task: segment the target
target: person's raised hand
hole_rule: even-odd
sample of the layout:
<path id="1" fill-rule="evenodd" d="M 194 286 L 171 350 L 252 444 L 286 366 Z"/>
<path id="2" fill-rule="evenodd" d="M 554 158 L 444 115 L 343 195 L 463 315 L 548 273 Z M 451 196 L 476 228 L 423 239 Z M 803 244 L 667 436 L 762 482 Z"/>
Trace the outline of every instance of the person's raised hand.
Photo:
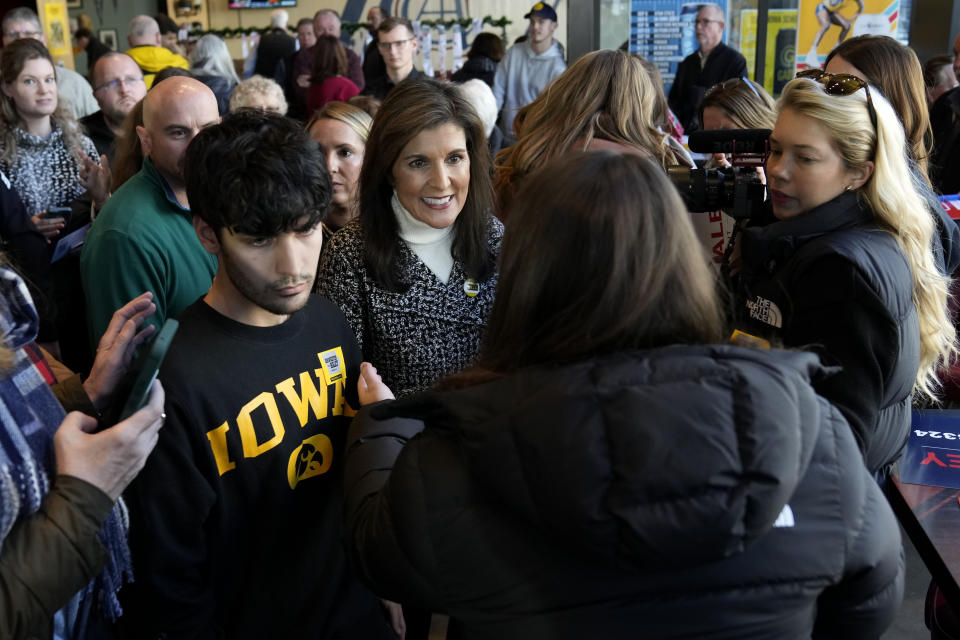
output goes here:
<path id="1" fill-rule="evenodd" d="M 361 406 L 365 406 L 376 402 L 395 398 L 394 394 L 383 382 L 375 367 L 367 361 L 361 364 L 360 374 L 358 378 L 358 394 Z"/>
<path id="2" fill-rule="evenodd" d="M 154 381 L 147 405 L 128 418 L 98 433 L 93 433 L 98 423 L 94 418 L 78 412 L 68 414 L 53 437 L 57 474 L 76 477 L 95 486 L 115 501 L 143 467 L 149 455 L 157 443 L 159 430 L 165 419 L 163 412 L 164 394 L 160 381 Z"/>
<path id="3" fill-rule="evenodd" d="M 128 368 L 137 348 L 155 332 L 153 324 L 140 331 L 140 328 L 146 319 L 154 314 L 156 310 L 152 292 L 145 292 L 116 311 L 99 343 L 91 371 L 83 386 L 92 403 L 98 411 L 109 405 L 117 385 Z"/>
<path id="4" fill-rule="evenodd" d="M 99 164 L 84 153 L 81 157 L 81 165 L 78 180 L 90 194 L 99 207 L 110 197 L 111 173 L 108 160 L 106 155 L 101 155 Z"/>

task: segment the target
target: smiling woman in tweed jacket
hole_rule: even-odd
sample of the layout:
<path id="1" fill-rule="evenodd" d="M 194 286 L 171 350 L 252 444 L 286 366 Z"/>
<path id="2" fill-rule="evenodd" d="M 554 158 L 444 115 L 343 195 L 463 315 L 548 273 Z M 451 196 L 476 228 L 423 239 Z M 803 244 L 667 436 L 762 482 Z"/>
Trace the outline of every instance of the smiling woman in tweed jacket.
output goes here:
<path id="1" fill-rule="evenodd" d="M 440 377 L 457 372 L 475 361 L 493 299 L 502 226 L 493 216 L 493 195 L 483 127 L 473 109 L 449 83 L 419 77 L 400 83 L 383 104 L 368 139 L 360 182 L 360 216 L 334 235 L 321 261 L 316 290 L 340 305 L 356 334 L 366 359 L 374 363 L 387 383 L 400 396 L 428 387 Z"/>

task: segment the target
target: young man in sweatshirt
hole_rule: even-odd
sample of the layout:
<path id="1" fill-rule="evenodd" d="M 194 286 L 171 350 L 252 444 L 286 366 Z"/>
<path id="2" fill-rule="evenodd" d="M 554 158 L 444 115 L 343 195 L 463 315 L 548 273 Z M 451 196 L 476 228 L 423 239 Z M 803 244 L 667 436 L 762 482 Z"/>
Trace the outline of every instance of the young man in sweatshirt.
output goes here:
<path id="1" fill-rule="evenodd" d="M 333 188 L 320 149 L 295 121 L 268 114 L 240 112 L 201 132 L 188 148 L 184 170 L 196 233 L 205 249 L 220 260 L 211 290 L 181 314 L 180 325 L 159 375 L 168 391 L 165 428 L 137 483 L 127 492 L 131 515 L 131 547 L 137 572 L 133 592 L 125 603 L 133 637 L 204 638 L 390 638 L 390 631 L 377 599 L 360 584 L 347 564 L 341 541 L 342 499 L 341 459 L 345 433 L 358 402 L 356 388 L 362 353 L 346 320 L 335 304 L 310 294 L 322 243 L 320 220 L 328 206 Z"/>
<path id="2" fill-rule="evenodd" d="M 539 1 L 524 17 L 530 22 L 526 39 L 510 47 L 499 65 L 495 75 L 493 89 L 500 115 L 499 125 L 508 140 L 514 139 L 513 120 L 519 110 L 531 102 L 558 76 L 565 71 L 566 67 L 560 45 L 552 38 L 557 26 L 557 14 L 551 6 Z"/>

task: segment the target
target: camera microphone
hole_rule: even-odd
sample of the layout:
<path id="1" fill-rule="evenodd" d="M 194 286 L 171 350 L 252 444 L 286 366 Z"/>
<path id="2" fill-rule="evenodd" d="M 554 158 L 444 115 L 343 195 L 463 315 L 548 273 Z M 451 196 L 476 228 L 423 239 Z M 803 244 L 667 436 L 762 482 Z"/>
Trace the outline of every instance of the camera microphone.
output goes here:
<path id="1" fill-rule="evenodd" d="M 691 151 L 708 154 L 765 154 L 767 150 L 767 141 L 772 131 L 768 129 L 743 129 L 741 130 L 699 130 L 690 134 L 688 144 Z"/>

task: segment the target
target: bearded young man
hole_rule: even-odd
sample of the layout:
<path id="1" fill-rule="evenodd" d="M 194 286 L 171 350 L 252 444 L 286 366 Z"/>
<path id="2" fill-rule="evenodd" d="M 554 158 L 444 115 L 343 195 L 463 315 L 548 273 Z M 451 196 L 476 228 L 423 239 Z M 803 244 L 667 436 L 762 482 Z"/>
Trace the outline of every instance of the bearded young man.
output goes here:
<path id="1" fill-rule="evenodd" d="M 362 355 L 347 321 L 334 304 L 310 293 L 322 243 L 320 222 L 333 192 L 320 148 L 296 122 L 276 115 L 242 111 L 199 133 L 187 150 L 184 171 L 196 233 L 203 247 L 220 262 L 208 293 L 186 309 L 158 377 L 168 386 L 164 435 L 128 495 L 131 514 L 131 548 L 137 572 L 133 593 L 125 603 L 133 637 L 208 638 L 390 638 L 390 630 L 378 601 L 358 580 L 348 566 L 341 542 L 342 500 L 341 458 L 346 430 L 358 401 L 355 389 Z"/>

